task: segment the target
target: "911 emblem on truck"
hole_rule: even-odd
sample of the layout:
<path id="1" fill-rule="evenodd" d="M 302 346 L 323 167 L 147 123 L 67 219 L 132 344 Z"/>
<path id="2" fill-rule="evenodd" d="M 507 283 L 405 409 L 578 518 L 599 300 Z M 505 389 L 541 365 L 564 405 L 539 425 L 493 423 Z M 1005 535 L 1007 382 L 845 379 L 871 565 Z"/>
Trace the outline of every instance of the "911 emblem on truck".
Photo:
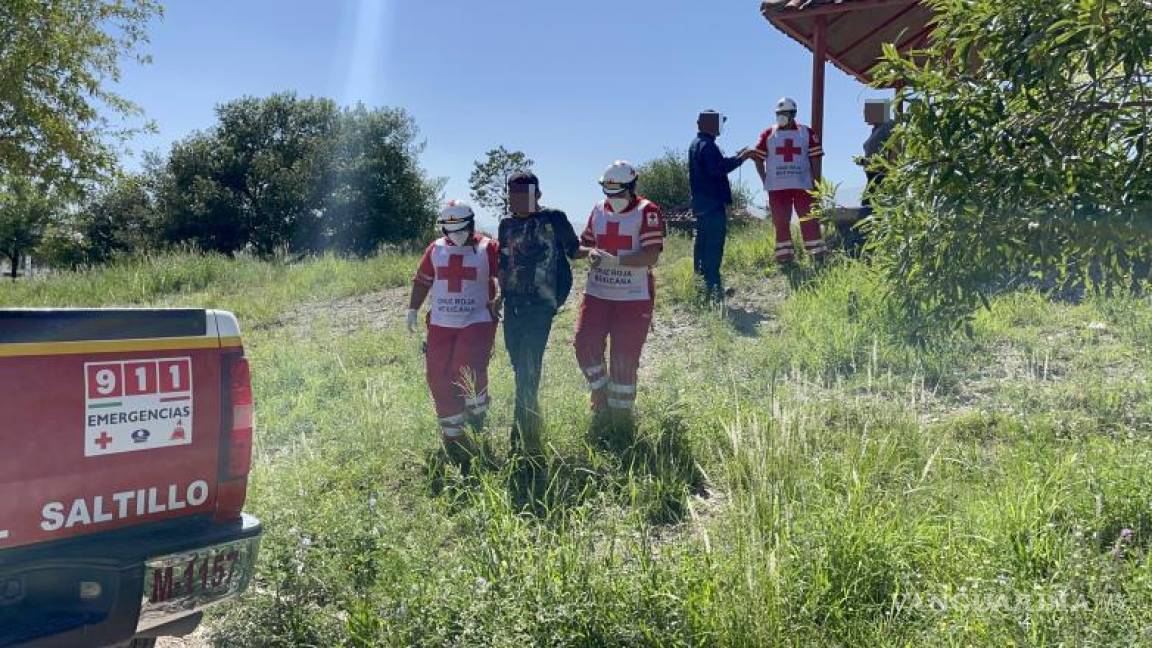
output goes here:
<path id="1" fill-rule="evenodd" d="M 191 424 L 193 412 L 191 358 L 175 358 L 86 363 L 85 456 L 90 457 L 192 444 Z"/>
<path id="2" fill-rule="evenodd" d="M 0 539 L 0 646 L 122 647 L 129 641 L 147 642 L 157 637 L 186 635 L 199 624 L 205 609 L 241 595 L 254 576 L 262 528 L 259 520 L 243 512 L 251 466 L 253 434 L 253 399 L 250 369 L 234 314 L 202 309 L 0 309 Z"/>

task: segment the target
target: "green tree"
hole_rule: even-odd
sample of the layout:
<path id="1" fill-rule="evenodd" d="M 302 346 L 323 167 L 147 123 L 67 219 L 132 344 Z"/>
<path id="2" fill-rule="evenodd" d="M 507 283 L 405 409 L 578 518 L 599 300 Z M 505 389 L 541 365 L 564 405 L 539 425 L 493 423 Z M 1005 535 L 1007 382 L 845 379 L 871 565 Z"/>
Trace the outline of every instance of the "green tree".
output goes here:
<path id="1" fill-rule="evenodd" d="M 688 164 L 685 154 L 674 150 L 667 150 L 662 156 L 642 163 L 637 168 L 638 175 L 637 192 L 660 205 L 664 212 L 670 214 L 685 212 L 691 210 L 691 195 Z"/>
<path id="2" fill-rule="evenodd" d="M 691 193 L 687 152 L 669 149 L 660 157 L 645 162 L 638 166 L 638 192 L 658 204 L 668 214 L 684 213 L 691 210 Z M 736 209 L 746 209 L 752 202 L 751 191 L 742 183 L 733 183 L 733 204 Z"/>
<path id="3" fill-rule="evenodd" d="M 82 205 L 71 226 L 61 228 L 57 249 L 64 250 L 70 237 L 79 240 L 82 253 L 81 262 L 89 264 L 106 263 L 117 256 L 147 250 L 157 246 L 158 242 L 155 231 L 157 215 L 152 175 L 145 173 L 124 176 L 94 194 Z M 79 236 L 73 237 L 66 236 L 69 229 Z M 67 257 L 60 259 L 67 262 Z"/>
<path id="4" fill-rule="evenodd" d="M 213 133 L 197 133 L 173 145 L 157 183 L 158 227 L 161 239 L 167 243 L 191 244 L 205 251 L 232 252 L 243 248 L 248 241 L 244 225 L 243 206 L 235 193 L 217 179 L 221 177 L 223 164 Z"/>
<path id="5" fill-rule="evenodd" d="M 138 48 L 146 41 L 146 23 L 161 12 L 156 0 L 7 0 L 0 3 L 0 173 L 37 177 L 52 184 L 78 183 L 107 172 L 117 164 L 112 142 L 132 134 L 135 130 L 112 120 L 109 115 L 127 118 L 140 112 L 133 104 L 108 88 L 108 83 L 119 81 L 121 61 L 128 56 L 147 61 Z"/>
<path id="6" fill-rule="evenodd" d="M 266 98 L 245 97 L 217 107 L 218 125 L 210 132 L 195 135 L 174 146 L 169 162 L 173 193 L 167 194 L 169 232 L 178 240 L 192 240 L 205 249 L 231 252 L 250 243 L 258 253 L 267 254 L 279 248 L 313 249 L 321 236 L 321 213 L 324 185 L 338 131 L 339 111 L 331 99 L 301 99 L 287 92 Z"/>
<path id="7" fill-rule="evenodd" d="M 57 220 L 53 219 L 46 228 L 42 237 L 35 250 L 36 265 L 60 269 L 76 270 L 88 265 L 88 259 L 84 240 L 75 224 L 66 219 Z"/>
<path id="8" fill-rule="evenodd" d="M 470 193 L 472 200 L 476 205 L 491 210 L 499 218 L 510 213 L 507 195 L 507 179 L 516 172 L 533 170 L 534 161 L 521 151 L 509 151 L 503 146 L 487 151 L 483 160 L 476 161 L 469 179 Z"/>
<path id="9" fill-rule="evenodd" d="M 218 107 L 219 125 L 206 132 L 198 133 L 176 144 L 157 183 L 160 233 L 169 242 L 190 242 L 206 250 L 232 252 L 248 246 L 263 255 L 282 249 L 311 253 L 331 247 L 355 253 L 368 253 L 382 243 L 409 241 L 428 232 L 439 186 L 426 178 L 418 163 L 417 129 L 409 114 L 397 109 L 371 109 L 361 106 L 341 111 L 331 100 L 280 94 L 265 98 L 243 98 Z"/>
<path id="10" fill-rule="evenodd" d="M 1152 13 L 1146 0 L 927 0 L 938 17 L 932 43 L 926 50 L 901 54 L 889 47 L 879 79 L 884 83 L 904 82 L 900 97 L 907 106 L 891 144 L 895 156 L 878 199 L 880 217 L 874 225 L 874 246 L 889 280 L 893 298 L 917 333 L 962 325 L 987 297 L 1031 276 L 1049 277 L 1061 285 L 1091 277 L 1109 284 L 1130 280 L 1133 269 L 1149 259 L 1149 222 L 1152 217 L 1152 165 L 1149 149 L 1152 95 Z"/>
<path id="11" fill-rule="evenodd" d="M 323 221 L 326 240 L 324 244 L 346 252 L 367 255 L 383 243 L 399 243 L 416 240 L 426 240 L 433 230 L 437 203 L 442 183 L 428 179 L 417 162 L 424 146 L 417 141 L 418 131 L 413 119 L 404 110 L 391 108 L 371 109 L 360 105 L 342 112 L 333 170 L 324 205 Z"/>
<path id="12" fill-rule="evenodd" d="M 0 179 L 0 255 L 9 261 L 11 278 L 15 279 L 21 262 L 40 242 L 56 209 L 57 202 L 54 196 L 40 184 L 21 176 L 11 175 Z"/>

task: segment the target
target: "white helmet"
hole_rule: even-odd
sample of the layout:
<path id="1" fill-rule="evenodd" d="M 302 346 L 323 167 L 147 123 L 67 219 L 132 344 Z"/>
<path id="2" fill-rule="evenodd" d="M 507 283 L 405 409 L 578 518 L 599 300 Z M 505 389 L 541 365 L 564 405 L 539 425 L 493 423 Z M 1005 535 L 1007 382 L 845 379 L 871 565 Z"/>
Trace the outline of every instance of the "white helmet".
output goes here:
<path id="1" fill-rule="evenodd" d="M 789 112 L 796 113 L 798 110 L 796 102 L 792 99 L 787 97 L 783 97 L 776 103 L 776 113 Z"/>
<path id="2" fill-rule="evenodd" d="M 635 190 L 638 175 L 634 167 L 627 161 L 618 160 L 606 169 L 599 180 L 605 194 L 610 195 L 618 194 L 628 190 Z"/>
<path id="3" fill-rule="evenodd" d="M 475 217 L 474 211 L 468 204 L 461 201 L 453 200 L 449 200 L 440 211 L 437 218 L 437 225 L 441 227 L 445 232 L 453 232 L 465 229 L 473 224 Z"/>

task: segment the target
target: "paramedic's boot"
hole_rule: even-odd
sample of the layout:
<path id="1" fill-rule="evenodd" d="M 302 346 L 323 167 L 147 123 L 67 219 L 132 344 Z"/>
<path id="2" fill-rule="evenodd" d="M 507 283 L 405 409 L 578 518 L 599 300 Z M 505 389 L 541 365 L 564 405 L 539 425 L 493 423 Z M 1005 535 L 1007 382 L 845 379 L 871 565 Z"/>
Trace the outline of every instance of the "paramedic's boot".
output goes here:
<path id="1" fill-rule="evenodd" d="M 445 486 L 446 472 L 446 467 L 448 460 L 446 448 L 440 447 L 430 451 L 426 455 L 424 469 L 426 479 L 429 490 L 433 496 L 439 496 L 443 491 Z"/>
<path id="2" fill-rule="evenodd" d="M 491 441 L 486 430 L 486 414 L 468 414 L 467 423 L 471 431 L 470 435 L 473 441 L 473 447 L 475 451 L 474 457 L 479 463 L 479 467 L 493 467 L 496 465 L 491 446 Z"/>
<path id="3" fill-rule="evenodd" d="M 466 434 L 451 441 L 445 441 L 445 450 L 450 462 L 456 465 L 459 469 L 462 475 L 466 477 L 470 475 L 473 461 L 478 455 L 479 451 L 474 441 L 470 435 Z"/>
<path id="4" fill-rule="evenodd" d="M 612 419 L 610 411 L 606 408 L 593 410 L 593 416 L 586 433 L 586 441 L 591 447 L 602 449 L 608 447 L 608 442 L 612 435 Z"/>
<path id="5" fill-rule="evenodd" d="M 633 409 L 609 409 L 609 433 L 608 440 L 611 448 L 615 451 L 623 451 L 632 446 L 635 438 L 636 424 Z"/>
<path id="6" fill-rule="evenodd" d="M 487 414 L 485 413 L 476 414 L 472 413 L 468 413 L 466 416 L 466 424 L 471 428 L 473 433 L 478 434 L 484 431 L 486 423 Z"/>

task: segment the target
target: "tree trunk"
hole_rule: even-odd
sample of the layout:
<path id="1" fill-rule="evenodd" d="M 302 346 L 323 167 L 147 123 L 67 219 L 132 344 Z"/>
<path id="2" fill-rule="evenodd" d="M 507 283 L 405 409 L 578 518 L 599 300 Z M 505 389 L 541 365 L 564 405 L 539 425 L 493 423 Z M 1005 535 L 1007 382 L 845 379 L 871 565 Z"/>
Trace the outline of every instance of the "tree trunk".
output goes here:
<path id="1" fill-rule="evenodd" d="M 10 276 L 12 281 L 17 280 L 18 274 L 19 262 L 21 258 L 21 255 L 19 251 L 15 251 L 9 255 L 10 263 Z"/>

